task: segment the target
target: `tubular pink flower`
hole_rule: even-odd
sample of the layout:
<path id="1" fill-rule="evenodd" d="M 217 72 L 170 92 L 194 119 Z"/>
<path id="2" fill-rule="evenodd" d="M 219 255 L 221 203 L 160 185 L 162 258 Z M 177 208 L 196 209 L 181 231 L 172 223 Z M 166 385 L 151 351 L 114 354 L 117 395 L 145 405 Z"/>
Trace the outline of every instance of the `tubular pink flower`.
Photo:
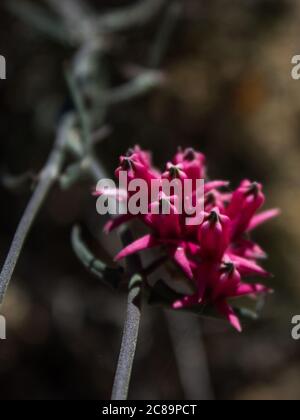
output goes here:
<path id="1" fill-rule="evenodd" d="M 219 208 L 214 208 L 200 227 L 198 236 L 201 249 L 201 257 L 204 258 L 213 259 L 219 261 L 223 256 L 229 244 L 230 236 L 230 232 L 231 226 L 230 219 L 226 216 L 220 214 Z"/>
<path id="2" fill-rule="evenodd" d="M 184 172 L 187 174 L 188 178 L 194 180 L 198 179 L 202 179 L 206 177 L 206 169 L 205 164 L 206 158 L 202 153 L 196 152 L 193 148 L 189 148 L 184 150 L 180 150 L 174 157 L 173 161 L 175 165 L 182 164 Z"/>
<path id="3" fill-rule="evenodd" d="M 172 304 L 173 309 L 183 309 L 197 306 L 200 304 L 204 305 L 211 304 L 215 307 L 220 314 L 226 317 L 231 324 L 237 331 L 241 332 L 242 328 L 239 320 L 232 307 L 228 304 L 227 300 L 244 296 L 252 296 L 254 297 L 260 294 L 266 294 L 271 292 L 271 290 L 264 286 L 259 284 L 246 284 L 241 281 L 241 275 L 236 266 L 231 263 L 227 263 L 218 268 L 216 265 L 206 265 L 206 268 L 199 271 L 197 288 L 198 287 L 197 293 L 191 296 L 186 296 Z"/>
<path id="4" fill-rule="evenodd" d="M 223 266 L 220 270 L 220 274 L 218 280 L 214 286 L 212 292 L 212 299 L 216 302 L 219 298 L 230 296 L 235 294 L 236 289 L 241 282 L 241 275 L 234 264 L 228 263 Z"/>
<path id="5" fill-rule="evenodd" d="M 231 201 L 226 211 L 227 216 L 232 220 L 232 233 L 233 239 L 243 234 L 248 229 L 252 219 L 257 211 L 261 208 L 265 201 L 265 197 L 262 191 L 262 185 L 257 183 L 252 183 L 248 180 L 244 180 L 241 184 L 239 188 L 233 193 Z"/>
<path id="6" fill-rule="evenodd" d="M 117 169 L 115 175 L 119 177 L 120 172 L 127 172 L 128 182 L 129 182 L 135 179 L 141 179 L 146 181 L 149 187 L 151 187 L 151 180 L 159 179 L 159 175 L 150 165 L 151 161 L 149 156 L 144 152 L 139 151 L 138 153 L 135 152 L 131 154 L 132 150 L 125 156 L 120 156 L 120 165 Z"/>

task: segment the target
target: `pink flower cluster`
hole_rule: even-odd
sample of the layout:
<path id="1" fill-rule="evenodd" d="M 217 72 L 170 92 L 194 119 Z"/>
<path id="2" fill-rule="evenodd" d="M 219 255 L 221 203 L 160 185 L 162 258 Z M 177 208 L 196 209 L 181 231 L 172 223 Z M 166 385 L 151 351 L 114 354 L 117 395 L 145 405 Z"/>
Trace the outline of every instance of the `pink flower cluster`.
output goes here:
<path id="1" fill-rule="evenodd" d="M 189 226 L 185 224 L 186 214 L 178 214 L 175 204 L 176 196 L 162 197 L 157 201 L 150 204 L 149 214 L 137 216 L 149 227 L 150 233 L 134 242 L 119 253 L 115 260 L 120 260 L 135 253 L 154 247 L 163 246 L 170 257 L 193 284 L 196 291 L 192 296 L 188 295 L 173 303 L 173 308 L 178 309 L 202 305 L 213 305 L 221 315 L 227 318 L 234 328 L 241 332 L 241 322 L 227 300 L 247 295 L 252 296 L 271 291 L 266 287 L 260 284 L 246 283 L 245 278 L 253 276 L 268 277 L 269 275 L 259 264 L 260 260 L 266 257 L 265 252 L 255 243 L 249 239 L 249 234 L 260 225 L 279 214 L 277 209 L 258 213 L 265 201 L 262 185 L 245 179 L 234 192 L 223 192 L 225 186 L 228 190 L 229 183 L 224 181 L 205 181 L 205 208 L 204 220 L 199 226 Z M 166 171 L 161 173 L 153 167 L 150 154 L 136 147 L 120 158 L 120 166 L 116 172 L 116 176 L 121 171 L 127 171 L 129 181 L 137 178 L 145 180 L 150 185 L 153 179 L 189 179 L 194 180 L 206 178 L 205 156 L 191 149 L 179 150 L 171 162 L 166 165 Z M 105 230 L 110 231 L 133 218 L 133 216 L 127 215 L 111 220 Z M 167 200 L 170 207 L 170 214 L 166 215 L 151 211 L 160 206 L 162 200 Z"/>

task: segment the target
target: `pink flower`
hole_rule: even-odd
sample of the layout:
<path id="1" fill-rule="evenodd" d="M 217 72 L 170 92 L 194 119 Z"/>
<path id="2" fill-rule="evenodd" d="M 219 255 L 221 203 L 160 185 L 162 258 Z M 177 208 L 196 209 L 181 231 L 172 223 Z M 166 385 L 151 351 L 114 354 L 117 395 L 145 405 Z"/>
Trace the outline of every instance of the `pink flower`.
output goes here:
<path id="1" fill-rule="evenodd" d="M 262 191 L 262 185 L 254 182 L 253 183 L 245 179 L 241 184 L 239 188 L 233 193 L 230 203 L 226 211 L 227 216 L 229 216 L 232 221 L 232 234 L 233 238 L 235 238 L 246 232 L 250 224 L 252 219 L 257 211 L 261 208 L 265 201 L 265 197 Z"/>
<path id="2" fill-rule="evenodd" d="M 205 162 L 206 160 L 204 155 L 198 152 L 191 148 L 189 148 L 182 151 L 180 149 L 173 159 L 175 165 L 179 164 L 183 164 L 183 169 L 186 174 L 188 178 L 193 180 L 205 178 L 206 172 Z"/>
<path id="3" fill-rule="evenodd" d="M 151 180 L 155 179 L 159 179 L 160 174 L 157 173 L 151 165 L 151 156 L 149 153 L 142 151 L 137 145 L 134 149 L 130 149 L 125 156 L 120 156 L 120 165 L 117 169 L 115 174 L 118 178 L 120 172 L 127 172 L 128 182 L 129 182 L 135 179 L 141 179 L 146 181 L 149 186 L 151 186 Z"/>
<path id="4" fill-rule="evenodd" d="M 163 173 L 162 178 L 171 181 L 175 179 L 178 179 L 182 181 L 185 179 L 188 179 L 188 176 L 184 170 L 184 165 L 182 164 L 176 164 L 168 163 L 167 165 L 166 172 Z"/>
<path id="5" fill-rule="evenodd" d="M 233 193 L 228 191 L 229 182 L 217 180 L 205 182 L 203 204 L 204 202 L 204 220 L 196 225 L 186 225 L 186 211 L 180 212 L 179 199 L 175 191 L 170 197 L 162 193 L 152 202 L 151 194 L 148 214 L 137 216 L 149 230 L 148 234 L 129 245 L 116 256 L 117 261 L 136 253 L 156 247 L 162 247 L 169 257 L 180 269 L 195 288 L 195 292 L 192 296 L 187 295 L 172 304 L 173 309 L 179 309 L 196 306 L 196 307 L 213 306 L 222 316 L 226 317 L 234 328 L 241 332 L 241 324 L 228 300 L 245 296 L 255 297 L 259 294 L 267 293 L 271 290 L 260 284 L 250 284 L 246 282 L 247 277 L 254 276 L 269 278 L 269 274 L 259 263 L 267 256 L 263 249 L 249 238 L 249 234 L 256 228 L 279 214 L 279 210 L 271 210 L 258 213 L 265 201 L 262 185 L 245 179 Z M 151 181 L 176 180 L 180 181 L 193 180 L 191 200 L 196 204 L 196 181 L 206 176 L 205 156 L 191 149 L 179 150 L 171 162 L 166 165 L 166 171 L 162 174 L 153 167 L 150 153 L 143 151 L 137 146 L 120 158 L 120 166 L 116 172 L 125 171 L 128 176 L 128 181 L 139 178 L 146 181 L 151 187 Z M 132 215 L 124 215 L 110 222 L 105 229 L 109 231 L 132 219 Z M 169 209 L 166 215 L 161 209 Z"/>
<path id="6" fill-rule="evenodd" d="M 270 292 L 270 289 L 260 284 L 247 284 L 242 282 L 241 274 L 233 263 L 229 262 L 221 265 L 211 264 L 205 264 L 198 269 L 197 279 L 199 283 L 197 293 L 192 296 L 186 296 L 181 300 L 174 302 L 173 307 L 175 309 L 182 309 L 192 307 L 200 304 L 204 305 L 211 304 L 215 307 L 220 314 L 226 317 L 231 324 L 237 331 L 241 332 L 242 328 L 240 322 L 233 309 L 228 303 L 228 299 L 238 298 L 244 296 L 250 296 L 254 297 L 259 294 L 265 294 Z"/>
<path id="7" fill-rule="evenodd" d="M 214 208 L 211 212 L 206 218 L 203 224 L 199 228 L 198 233 L 198 237 L 201 249 L 200 253 L 202 258 L 210 259 L 220 261 L 229 245 L 230 236 L 231 230 L 231 224 L 230 220 L 227 216 L 220 214 L 219 208 Z"/>

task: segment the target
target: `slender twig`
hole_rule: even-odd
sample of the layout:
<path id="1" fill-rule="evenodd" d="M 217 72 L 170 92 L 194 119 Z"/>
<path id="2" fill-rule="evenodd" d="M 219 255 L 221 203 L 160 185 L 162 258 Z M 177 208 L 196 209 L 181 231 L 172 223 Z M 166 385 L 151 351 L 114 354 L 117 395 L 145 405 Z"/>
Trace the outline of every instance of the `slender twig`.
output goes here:
<path id="1" fill-rule="evenodd" d="M 177 313 L 165 312 L 165 317 L 168 327 L 171 340 L 173 344 L 174 354 L 176 359 L 178 371 L 184 394 L 185 400 L 213 400 L 214 398 L 210 374 L 208 367 L 206 351 L 204 346 L 200 322 L 193 314 Z"/>
<path id="2" fill-rule="evenodd" d="M 55 11 L 64 19 L 66 25 L 73 25 L 73 30 L 75 31 L 77 26 L 82 24 L 82 18 L 90 19 L 92 15 L 92 10 L 88 7 L 87 3 L 79 0 L 47 0 L 47 2 L 53 9 Z"/>
<path id="3" fill-rule="evenodd" d="M 5 7 L 12 13 L 18 17 L 26 23 L 35 28 L 46 35 L 51 38 L 55 41 L 60 43 L 64 45 L 70 45 L 70 39 L 68 33 L 60 22 L 55 18 L 57 17 L 51 15 L 42 7 L 35 2 L 12 0 L 5 0 Z"/>
<path id="4" fill-rule="evenodd" d="M 0 304 L 2 303 L 7 289 L 17 263 L 26 239 L 33 223 L 51 188 L 57 179 L 63 166 L 68 138 L 66 131 L 68 124 L 68 117 L 66 117 L 58 130 L 57 137 L 53 149 L 45 166 L 40 175 L 38 184 L 32 197 L 21 219 L 13 240 L 7 257 L 0 275 Z"/>
<path id="5" fill-rule="evenodd" d="M 145 24 L 155 16 L 167 2 L 169 0 L 136 0 L 134 5 L 131 5 L 108 13 L 96 19 L 97 25 L 100 32 L 112 32 L 123 31 L 128 29 L 136 25 L 141 26 Z"/>
<path id="6" fill-rule="evenodd" d="M 78 43 L 81 43 L 86 41 L 93 37 L 94 37 L 94 28 L 91 23 L 93 15 L 93 11 L 88 7 L 87 1 L 75 0 L 47 0 L 47 2 L 52 9 L 58 14 L 64 23 L 68 33 L 72 40 Z"/>
<path id="7" fill-rule="evenodd" d="M 183 8 L 183 3 L 179 0 L 173 0 L 169 5 L 167 9 L 156 39 L 151 50 L 150 55 L 149 63 L 150 67 L 154 68 L 158 68 L 160 65 L 162 60 L 165 55 L 169 45 L 170 45 L 170 40 L 180 16 Z"/>
<path id="8" fill-rule="evenodd" d="M 164 77 L 162 73 L 158 71 L 148 70 L 136 77 L 132 80 L 117 88 L 111 89 L 107 92 L 104 92 L 103 101 L 107 106 L 116 104 L 120 104 L 127 101 L 131 100 L 144 95 L 151 91 L 155 88 L 161 85 L 164 81 Z"/>
<path id="9" fill-rule="evenodd" d="M 92 133 L 89 115 L 86 109 L 85 105 L 84 100 L 79 90 L 76 85 L 76 81 L 69 70 L 65 72 L 67 82 L 77 111 L 80 122 L 82 142 L 86 149 L 86 153 L 88 153 L 92 144 Z"/>

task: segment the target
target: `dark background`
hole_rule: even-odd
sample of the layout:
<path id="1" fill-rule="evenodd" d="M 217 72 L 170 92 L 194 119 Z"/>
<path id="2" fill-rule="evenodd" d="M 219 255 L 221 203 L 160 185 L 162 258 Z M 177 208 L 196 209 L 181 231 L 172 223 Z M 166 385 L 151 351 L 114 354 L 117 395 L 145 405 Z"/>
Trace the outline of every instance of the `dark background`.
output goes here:
<path id="1" fill-rule="evenodd" d="M 99 147 L 99 154 L 111 173 L 118 161 L 118 155 L 136 143 L 153 151 L 156 164 L 160 165 L 172 157 L 178 145 L 195 147 L 207 153 L 211 177 L 230 179 L 235 187 L 244 176 L 264 182 L 269 207 L 280 207 L 283 213 L 279 219 L 261 228 L 255 236 L 271 255 L 265 266 L 276 276 L 269 282 L 277 292 L 268 300 L 261 320 L 245 326 L 243 334 L 239 335 L 222 323 L 201 320 L 192 315 L 185 322 L 173 344 L 169 328 L 183 321 L 175 314 L 165 315 L 160 308 L 145 308 L 130 394 L 131 399 L 177 399 L 192 396 L 185 388 L 176 360 L 176 346 L 191 342 L 195 347 L 188 366 L 198 365 L 198 340 L 201 327 L 214 395 L 218 399 L 300 399 L 300 343 L 291 340 L 291 318 L 300 312 L 299 248 L 300 244 L 300 193 L 298 176 L 300 164 L 300 83 L 291 79 L 291 57 L 300 53 L 300 5 L 298 1 L 270 0 L 241 1 L 233 0 L 185 0 L 183 11 L 171 40 L 162 68 L 168 78 L 164 87 L 140 99 L 112 108 L 107 118 L 114 131 Z M 7 317 L 8 339 L 0 344 L 0 399 L 109 399 L 118 355 L 126 303 L 126 294 L 109 291 L 81 267 L 70 246 L 70 231 L 75 222 L 83 222 L 96 237 L 100 224 L 95 215 L 95 203 L 91 194 L 92 182 L 86 181 L 66 192 L 54 187 L 32 230 L 18 265 L 1 313 Z M 11 14 L 1 2 L 0 17 L 0 53 L 7 58 L 7 81 L 0 81 L 0 168 L 2 174 L 38 173 L 44 163 L 53 143 L 55 127 L 68 102 L 63 69 L 73 53 L 72 49 L 61 47 Z M 150 24 L 124 34 L 108 56 L 113 81 L 117 67 L 133 62 L 144 67 L 160 20 L 158 15 Z M 22 212 L 30 196 L 30 185 L 13 193 L 1 186 L 0 229 L 0 261 L 3 262 Z M 132 1 L 93 1 L 98 12 Z M 204 378 L 192 378 L 196 398 Z"/>

